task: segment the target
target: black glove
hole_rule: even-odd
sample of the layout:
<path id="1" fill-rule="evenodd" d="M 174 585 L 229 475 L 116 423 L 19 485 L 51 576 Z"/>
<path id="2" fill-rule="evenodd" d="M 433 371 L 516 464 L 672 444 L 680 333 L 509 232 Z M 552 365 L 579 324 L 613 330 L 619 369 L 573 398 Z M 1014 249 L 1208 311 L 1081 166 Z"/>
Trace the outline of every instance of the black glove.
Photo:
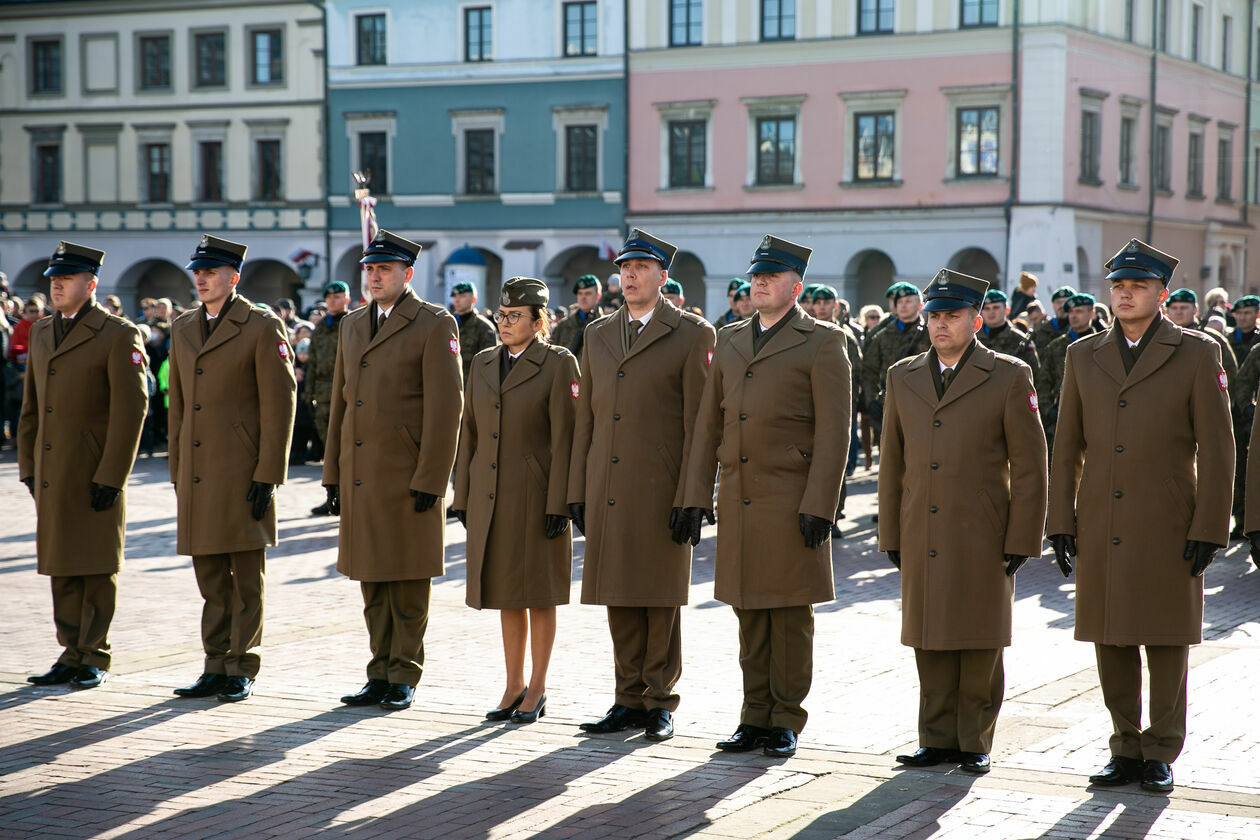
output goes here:
<path id="1" fill-rule="evenodd" d="M 20 480 L 24 483 L 29 493 L 33 498 L 35 494 L 34 483 L 34 477 L 28 477 Z"/>
<path id="2" fill-rule="evenodd" d="M 452 509 L 448 509 L 448 513 L 455 516 L 462 526 L 467 527 L 467 520 L 466 522 L 467 511 L 465 510 L 450 508 Z"/>
<path id="3" fill-rule="evenodd" d="M 693 507 L 688 507 L 682 512 L 685 519 L 685 540 L 690 543 L 693 547 L 698 545 L 701 539 L 701 532 L 705 519 L 711 525 L 715 523 L 714 511 L 708 509 Z M 675 542 L 683 542 L 675 538 Z"/>
<path id="4" fill-rule="evenodd" d="M 1006 576 L 1013 577 L 1018 570 L 1026 563 L 1027 557 L 1019 555 L 1009 554 L 1004 554 L 1005 572 Z"/>
<path id="5" fill-rule="evenodd" d="M 1194 561 L 1191 570 L 1192 577 L 1201 577 L 1212 562 L 1221 547 L 1213 544 L 1195 540 L 1189 540 L 1186 545 L 1183 556 L 1186 561 Z"/>
<path id="6" fill-rule="evenodd" d="M 252 502 L 252 516 L 257 521 L 261 521 L 272 504 L 274 495 L 274 485 L 254 481 L 251 485 L 245 500 Z"/>
<path id="7" fill-rule="evenodd" d="M 669 527 L 671 531 L 671 539 L 677 544 L 681 545 L 689 541 L 690 535 L 690 522 L 683 509 L 679 507 L 672 507 L 669 519 Z"/>
<path id="8" fill-rule="evenodd" d="M 436 495 L 413 490 L 411 490 L 410 494 L 414 501 L 414 511 L 417 513 L 423 513 L 431 509 L 436 503 L 438 498 Z"/>
<path id="9" fill-rule="evenodd" d="M 569 521 L 568 517 L 552 514 L 545 514 L 545 534 L 548 539 L 555 539 L 566 532 L 569 525 Z"/>
<path id="10" fill-rule="evenodd" d="M 339 516 L 341 511 L 340 510 L 339 485 L 325 485 L 326 495 L 326 500 L 330 515 Z"/>
<path id="11" fill-rule="evenodd" d="M 104 511 L 114 506 L 118 499 L 121 493 L 120 489 L 110 487 L 93 482 L 91 486 L 91 505 L 94 511 Z"/>
<path id="12" fill-rule="evenodd" d="M 1069 577 L 1073 569 L 1072 562 L 1076 555 L 1077 551 L 1074 535 L 1056 534 L 1049 537 L 1059 569 L 1065 578 Z"/>
<path id="13" fill-rule="evenodd" d="M 568 506 L 573 524 L 582 535 L 585 536 L 585 503 L 570 503 Z"/>
<path id="14" fill-rule="evenodd" d="M 799 526 L 807 548 L 814 549 L 819 547 L 830 538 L 831 530 L 833 523 L 830 519 L 825 519 L 806 514 L 799 514 Z"/>
<path id="15" fill-rule="evenodd" d="M 1246 535 L 1250 543 L 1250 554 L 1254 564 L 1260 569 L 1260 532 L 1252 532 Z"/>
<path id="16" fill-rule="evenodd" d="M 885 552 L 890 562 L 899 570 L 901 569 L 901 563 L 900 550 L 889 550 Z"/>

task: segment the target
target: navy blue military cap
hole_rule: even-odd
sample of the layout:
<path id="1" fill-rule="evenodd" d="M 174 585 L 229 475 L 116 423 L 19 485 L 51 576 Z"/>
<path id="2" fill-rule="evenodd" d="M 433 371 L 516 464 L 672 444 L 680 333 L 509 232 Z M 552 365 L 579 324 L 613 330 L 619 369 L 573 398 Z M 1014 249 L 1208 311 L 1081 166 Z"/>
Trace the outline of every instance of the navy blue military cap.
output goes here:
<path id="1" fill-rule="evenodd" d="M 185 269 L 190 270 L 207 269 L 222 266 L 228 266 L 239 272 L 245 257 L 248 246 L 208 235 L 202 235 L 198 245 Z"/>
<path id="2" fill-rule="evenodd" d="M 1092 309 L 1096 302 L 1096 298 L 1092 294 L 1079 292 L 1064 300 L 1063 309 L 1065 313 L 1078 306 L 1086 306 Z"/>
<path id="3" fill-rule="evenodd" d="M 985 293 L 984 300 L 984 304 L 988 304 L 997 302 L 1002 303 L 1008 303 L 1008 296 L 1002 291 L 998 289 L 990 289 Z"/>
<path id="4" fill-rule="evenodd" d="M 462 281 L 453 285 L 450 293 L 452 297 L 458 294 L 469 293 L 476 294 L 476 287 L 470 282 Z"/>
<path id="5" fill-rule="evenodd" d="M 375 237 L 364 251 L 360 264 L 391 261 L 400 262 L 412 267 L 423 246 L 383 229 L 379 229 Z"/>
<path id="6" fill-rule="evenodd" d="M 1167 301 L 1168 304 L 1177 303 L 1189 303 L 1197 306 L 1197 295 L 1193 290 L 1186 288 L 1182 288 L 1172 292 Z"/>
<path id="7" fill-rule="evenodd" d="M 590 288 L 600 289 L 601 285 L 598 278 L 591 274 L 587 274 L 579 277 L 576 281 L 573 287 L 573 293 L 576 294 L 580 290 Z"/>
<path id="8" fill-rule="evenodd" d="M 649 259 L 659 261 L 665 269 L 668 269 L 677 250 L 675 246 L 640 229 L 634 228 L 625 243 L 613 261 L 617 265 L 624 261 L 631 259 Z"/>
<path id="9" fill-rule="evenodd" d="M 1179 262 L 1176 258 L 1166 254 L 1137 239 L 1132 239 L 1122 250 L 1105 263 L 1105 268 L 1109 270 L 1106 280 L 1135 279 L 1156 279 L 1161 281 L 1164 286 L 1168 285 Z"/>
<path id="10" fill-rule="evenodd" d="M 813 249 L 766 234 L 761 241 L 751 261 L 747 274 L 771 274 L 790 270 L 804 277 Z"/>
<path id="11" fill-rule="evenodd" d="M 925 312 L 954 310 L 969 307 L 981 308 L 989 285 L 987 281 L 946 269 L 941 269 L 930 284 L 923 291 L 925 302 L 922 308 Z"/>
<path id="12" fill-rule="evenodd" d="M 43 275 L 49 277 L 88 272 L 97 275 L 104 259 L 104 251 L 68 242 L 62 241 L 50 259 Z"/>

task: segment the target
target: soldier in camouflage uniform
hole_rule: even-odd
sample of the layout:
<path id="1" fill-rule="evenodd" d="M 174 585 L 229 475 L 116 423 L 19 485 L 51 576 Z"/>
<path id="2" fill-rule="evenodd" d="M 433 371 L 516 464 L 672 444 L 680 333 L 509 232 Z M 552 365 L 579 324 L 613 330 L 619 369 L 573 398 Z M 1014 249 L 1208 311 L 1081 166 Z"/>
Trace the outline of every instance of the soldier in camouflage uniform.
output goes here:
<path id="1" fill-rule="evenodd" d="M 556 325 L 551 334 L 550 341 L 551 345 L 566 347 L 581 361 L 585 327 L 600 317 L 598 307 L 601 296 L 601 283 L 594 275 L 587 274 L 578 278 L 573 287 L 573 292 L 577 299 L 577 303 L 571 307 L 567 316 Z"/>
<path id="2" fill-rule="evenodd" d="M 1171 321 L 1184 329 L 1192 329 L 1203 333 L 1217 343 L 1221 350 L 1221 363 L 1228 379 L 1231 408 L 1236 419 L 1239 405 L 1236 396 L 1236 383 L 1239 371 L 1238 361 L 1228 340 L 1222 333 L 1205 325 L 1200 327 L 1198 318 L 1197 295 L 1192 289 L 1182 288 L 1173 292 L 1166 301 L 1166 314 Z M 1260 367 L 1256 368 L 1255 375 L 1260 377 Z"/>
<path id="3" fill-rule="evenodd" d="M 988 349 L 1015 357 L 1029 365 L 1035 378 L 1039 368 L 1039 361 L 1037 353 L 1028 335 L 1008 320 L 1010 310 L 1006 294 L 1000 290 L 990 289 L 985 296 L 981 313 L 983 324 L 977 335 L 978 341 Z"/>
<path id="4" fill-rule="evenodd" d="M 1258 381 L 1260 381 L 1260 357 L 1253 352 L 1260 346 L 1260 330 L 1256 326 L 1257 313 L 1260 308 L 1260 297 L 1249 295 L 1235 301 L 1231 310 L 1236 326 L 1225 335 L 1237 361 L 1240 359 L 1233 394 L 1233 413 L 1237 460 L 1233 504 L 1234 526 L 1230 534 L 1231 539 L 1243 538 L 1242 521 L 1245 507 L 1246 469 Z"/>
<path id="5" fill-rule="evenodd" d="M 736 319 L 734 323 L 738 323 L 751 318 L 756 311 L 755 307 L 751 299 L 751 285 L 745 282 L 742 286 L 735 290 L 731 298 L 734 314 Z"/>
<path id="6" fill-rule="evenodd" d="M 491 322 L 476 312 L 475 306 L 478 299 L 476 290 L 471 282 L 459 282 L 452 287 L 451 294 L 453 312 L 459 325 L 458 335 L 464 380 L 467 380 L 473 357 L 482 350 L 492 348 L 499 344 L 498 334 Z"/>
<path id="7" fill-rule="evenodd" d="M 867 347 L 862 362 L 862 390 L 866 398 L 869 413 L 877 433 L 882 429 L 884 390 L 888 368 L 899 360 L 927 352 L 932 347 L 926 325 L 920 314 L 922 303 L 919 290 L 909 283 L 896 283 L 889 291 L 893 309 L 890 322 L 876 332 Z"/>
<path id="8" fill-rule="evenodd" d="M 1067 330 L 1048 344 L 1035 379 L 1038 403 L 1048 442 L 1052 447 L 1058 415 L 1058 404 L 1068 347 L 1075 341 L 1096 331 L 1093 321 L 1095 297 L 1086 293 L 1077 293 L 1065 299 L 1061 305 Z"/>
<path id="9" fill-rule="evenodd" d="M 325 287 L 324 296 L 326 315 L 315 324 L 315 328 L 309 340 L 309 355 L 304 378 L 305 395 L 311 402 L 311 410 L 321 447 L 326 445 L 334 373 L 341 319 L 349 310 L 349 290 L 346 282 L 332 281 Z M 332 505 L 327 501 L 311 511 L 314 516 L 332 515 Z"/>
<path id="10" fill-rule="evenodd" d="M 808 288 L 811 299 L 803 308 L 817 320 L 837 324 L 845 337 L 848 357 L 851 365 L 852 416 L 850 434 L 850 446 L 836 514 L 836 521 L 844 517 L 844 508 L 847 497 L 847 478 L 855 471 L 860 443 L 857 432 L 857 417 L 860 404 L 861 370 L 862 353 L 859 342 L 840 320 L 841 314 L 838 295 L 834 287 L 827 284 L 811 284 Z M 838 540 L 842 535 L 840 529 L 833 522 L 832 537 Z M 847 322 L 847 308 L 844 316 Z"/>
<path id="11" fill-rule="evenodd" d="M 1044 359 L 1047 347 L 1053 340 L 1066 332 L 1069 328 L 1063 307 L 1066 300 L 1076 294 L 1076 290 L 1069 286 L 1062 286 L 1055 290 L 1051 296 L 1053 316 L 1044 318 L 1032 332 L 1030 336 L 1039 359 Z"/>

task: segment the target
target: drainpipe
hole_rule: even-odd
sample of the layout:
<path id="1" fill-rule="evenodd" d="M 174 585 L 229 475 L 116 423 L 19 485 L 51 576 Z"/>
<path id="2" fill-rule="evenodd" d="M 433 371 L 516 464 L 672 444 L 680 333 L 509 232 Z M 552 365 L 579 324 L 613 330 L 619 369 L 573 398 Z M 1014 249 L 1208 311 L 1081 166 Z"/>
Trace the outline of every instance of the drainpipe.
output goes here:
<path id="1" fill-rule="evenodd" d="M 1255 41 L 1255 2 L 1250 2 L 1249 7 L 1249 20 L 1247 46 L 1247 63 L 1245 71 L 1246 81 L 1243 158 L 1243 199 L 1241 211 L 1241 220 L 1245 225 L 1248 221 L 1250 201 L 1260 200 L 1260 196 L 1250 194 L 1251 135 L 1253 74 Z"/>
<path id="2" fill-rule="evenodd" d="M 326 4 L 317 0 L 306 0 L 307 3 L 318 8 L 321 14 L 322 44 L 323 49 L 322 66 L 322 115 L 324 188 L 323 207 L 325 216 L 324 235 L 324 287 L 332 281 L 331 244 L 331 198 L 332 186 L 331 175 L 329 77 L 329 44 L 327 10 Z"/>
<path id="3" fill-rule="evenodd" d="M 622 233 L 625 234 L 625 224 L 624 211 L 628 210 L 630 159 L 630 141 L 629 126 L 630 118 L 629 61 L 630 41 L 629 36 L 630 14 L 630 0 L 623 0 L 623 106 L 624 110 L 623 121 L 625 141 L 623 145 L 623 204 Z"/>
<path id="4" fill-rule="evenodd" d="M 1156 162 L 1154 152 L 1154 141 L 1156 130 L 1156 88 L 1159 20 L 1161 3 L 1166 4 L 1168 0 L 1155 0 L 1152 6 L 1153 13 L 1151 31 L 1152 36 L 1149 76 L 1149 99 L 1150 103 L 1149 116 L 1148 177 L 1148 203 L 1145 241 L 1152 244 L 1155 205 L 1156 175 Z"/>
<path id="5" fill-rule="evenodd" d="M 1021 126 L 1020 105 L 1019 41 L 1020 7 L 1020 0 L 1013 0 L 1013 13 L 1011 55 L 1012 105 L 1011 109 L 1012 139 L 1010 161 L 1009 194 L 1003 206 L 1006 229 L 1006 251 L 1004 261 L 1007 287 L 1013 274 L 1010 264 L 1011 248 L 1010 244 L 1012 223 L 1013 206 L 1017 199 L 1018 191 L 1020 131 Z"/>

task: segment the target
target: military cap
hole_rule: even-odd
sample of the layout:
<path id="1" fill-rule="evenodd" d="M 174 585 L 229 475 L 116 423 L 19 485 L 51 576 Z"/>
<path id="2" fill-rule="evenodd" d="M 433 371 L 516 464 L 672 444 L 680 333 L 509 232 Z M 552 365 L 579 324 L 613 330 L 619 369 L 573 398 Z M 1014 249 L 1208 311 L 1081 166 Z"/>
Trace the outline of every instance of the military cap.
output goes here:
<path id="1" fill-rule="evenodd" d="M 1051 300 L 1052 302 L 1068 298 L 1077 293 L 1073 287 L 1065 285 L 1055 289 L 1051 295 Z"/>
<path id="2" fill-rule="evenodd" d="M 1063 311 L 1066 312 L 1078 306 L 1087 306 L 1092 309 L 1096 302 L 1096 298 L 1091 294 L 1082 292 L 1078 292 L 1065 300 L 1063 304 Z"/>
<path id="3" fill-rule="evenodd" d="M 1158 279 L 1167 287 L 1179 262 L 1176 258 L 1166 254 L 1137 239 L 1131 239 L 1122 250 L 1104 264 L 1109 273 L 1106 280 L 1135 279 Z"/>
<path id="4" fill-rule="evenodd" d="M 475 286 L 470 282 L 462 281 L 454 284 L 451 289 L 450 293 L 452 297 L 457 294 L 470 293 L 476 294 Z"/>
<path id="5" fill-rule="evenodd" d="M 745 283 L 735 290 L 734 294 L 733 301 L 740 301 L 738 300 L 749 298 L 751 293 L 751 284 Z"/>
<path id="6" fill-rule="evenodd" d="M 812 298 L 814 301 L 821 300 L 834 300 L 838 299 L 837 291 L 831 286 L 827 284 L 816 284 L 814 289 Z"/>
<path id="7" fill-rule="evenodd" d="M 620 265 L 623 261 L 636 258 L 657 260 L 664 268 L 668 269 L 677 250 L 676 246 L 649 234 L 639 228 L 634 228 L 621 249 L 613 260 L 614 264 Z"/>
<path id="8" fill-rule="evenodd" d="M 813 249 L 766 234 L 761 241 L 751 261 L 747 274 L 770 274 L 790 270 L 804 277 Z"/>
<path id="9" fill-rule="evenodd" d="M 798 303 L 812 302 L 814 298 L 814 293 L 818 287 L 819 284 L 811 283 L 803 286 L 801 294 L 798 298 Z"/>
<path id="10" fill-rule="evenodd" d="M 1234 302 L 1231 309 L 1235 311 L 1241 308 L 1251 307 L 1256 308 L 1260 308 L 1260 297 L 1253 295 L 1241 297 Z"/>
<path id="11" fill-rule="evenodd" d="M 731 279 L 728 283 L 727 293 L 730 293 L 736 290 L 741 286 L 747 283 L 746 279 L 736 277 Z"/>
<path id="12" fill-rule="evenodd" d="M 185 269 L 190 270 L 206 269 L 221 266 L 227 266 L 239 271 L 246 254 L 248 246 L 208 235 L 203 235 L 198 245 Z"/>
<path id="13" fill-rule="evenodd" d="M 324 296 L 340 293 L 349 293 L 349 288 L 347 284 L 341 281 L 331 281 L 324 289 Z"/>
<path id="14" fill-rule="evenodd" d="M 1008 299 L 1007 295 L 1002 291 L 998 289 L 989 289 L 984 296 L 984 304 L 994 303 L 997 302 L 1006 303 Z"/>
<path id="15" fill-rule="evenodd" d="M 912 284 L 902 281 L 894 284 L 887 291 L 886 296 L 892 298 L 894 303 L 902 298 L 912 296 L 919 296 L 920 290 Z"/>
<path id="16" fill-rule="evenodd" d="M 105 257 L 104 251 L 64 241 L 61 240 L 42 276 L 50 277 L 87 272 L 97 275 Z"/>
<path id="17" fill-rule="evenodd" d="M 527 277 L 513 277 L 503 283 L 499 301 L 500 305 L 504 307 L 534 306 L 547 307 L 549 300 L 549 290 L 546 284 L 539 279 Z"/>
<path id="18" fill-rule="evenodd" d="M 922 311 L 947 311 L 970 307 L 981 308 L 989 285 L 987 281 L 947 269 L 941 269 L 924 291 L 925 302 Z"/>
<path id="19" fill-rule="evenodd" d="M 590 274 L 586 274 L 579 277 L 575 282 L 572 290 L 575 295 L 580 290 L 590 288 L 601 289 L 601 284 L 598 278 Z"/>
<path id="20" fill-rule="evenodd" d="M 379 229 L 375 237 L 364 251 L 360 264 L 391 261 L 400 262 L 412 267 L 423 246 L 383 229 Z"/>
<path id="21" fill-rule="evenodd" d="M 1193 290 L 1186 288 L 1182 288 L 1172 292 L 1167 301 L 1168 304 L 1177 303 L 1189 303 L 1197 306 L 1197 295 Z"/>
<path id="22" fill-rule="evenodd" d="M 676 281 L 671 279 L 667 279 L 662 289 L 663 294 L 670 294 L 683 295 L 683 290 L 681 284 Z"/>

